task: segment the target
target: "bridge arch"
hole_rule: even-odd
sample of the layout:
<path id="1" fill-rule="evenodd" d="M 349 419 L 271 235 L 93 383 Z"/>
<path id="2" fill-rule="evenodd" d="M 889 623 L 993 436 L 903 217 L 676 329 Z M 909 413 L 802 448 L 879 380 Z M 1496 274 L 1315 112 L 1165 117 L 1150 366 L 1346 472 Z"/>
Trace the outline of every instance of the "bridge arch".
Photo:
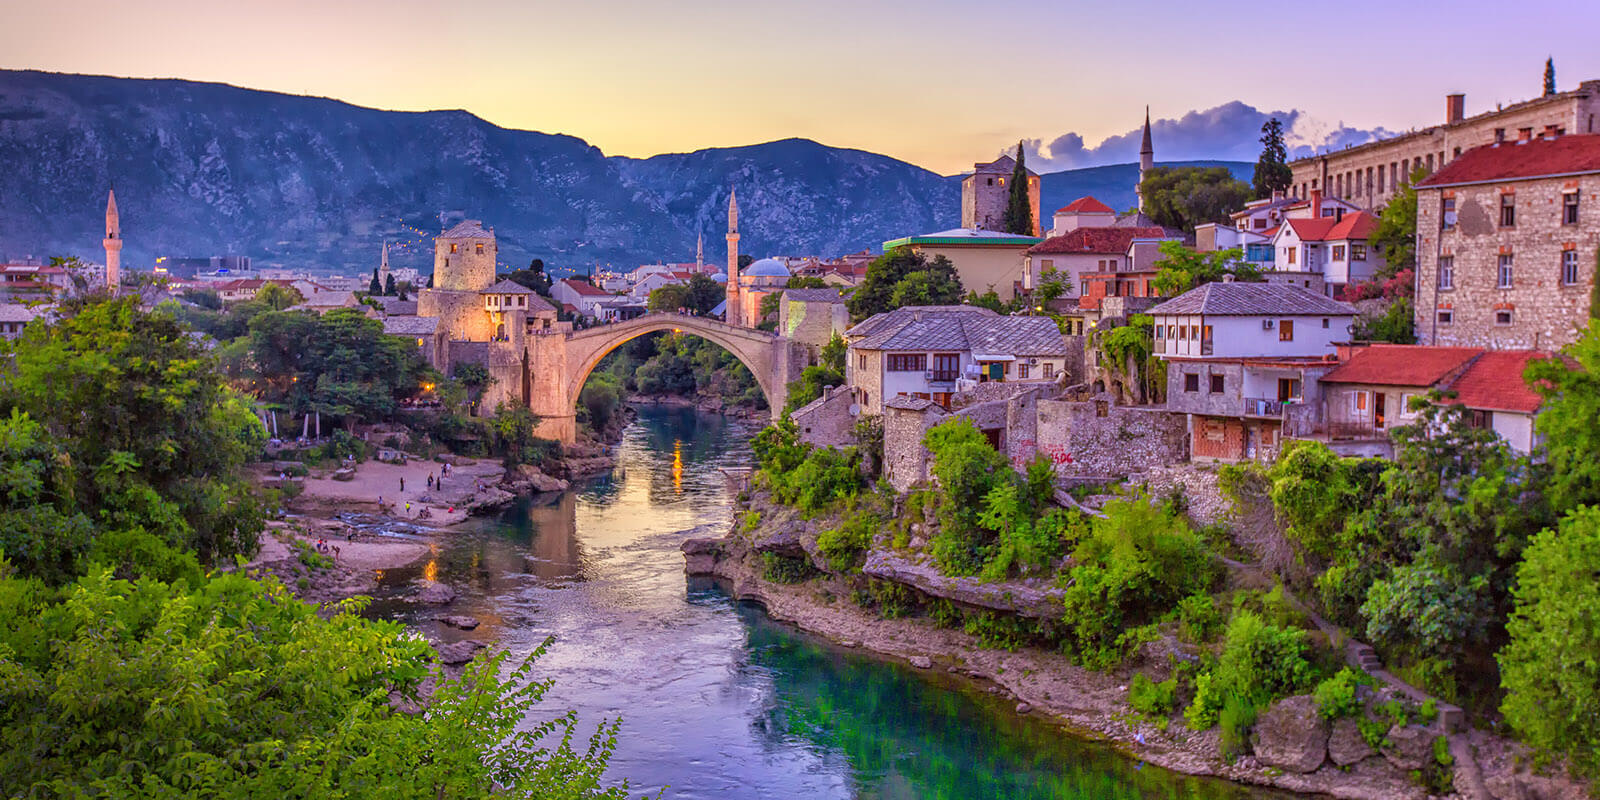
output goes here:
<path id="1" fill-rule="evenodd" d="M 579 395 L 588 377 L 603 358 L 618 347 L 640 336 L 659 331 L 670 331 L 698 336 L 721 346 L 749 369 L 764 394 L 774 419 L 780 417 L 786 398 L 791 364 L 788 340 L 768 332 L 731 325 L 710 318 L 671 313 L 651 313 L 627 321 L 602 325 L 568 334 L 566 338 L 565 369 L 561 402 L 569 414 L 575 409 Z"/>

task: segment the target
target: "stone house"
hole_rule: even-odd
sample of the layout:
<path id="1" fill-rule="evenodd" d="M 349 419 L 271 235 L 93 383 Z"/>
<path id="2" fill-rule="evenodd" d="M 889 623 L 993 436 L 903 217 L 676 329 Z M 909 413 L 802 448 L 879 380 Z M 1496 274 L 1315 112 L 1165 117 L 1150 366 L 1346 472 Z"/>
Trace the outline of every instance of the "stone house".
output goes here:
<path id="1" fill-rule="evenodd" d="M 1416 329 L 1419 343 L 1499 349 L 1559 349 L 1575 341 L 1588 318 L 1600 244 L 1600 134 L 1559 135 L 1553 132 L 1536 138 L 1474 148 L 1418 185 Z"/>
<path id="2" fill-rule="evenodd" d="M 611 321 L 616 317 L 615 308 L 626 300 L 585 281 L 574 278 L 565 278 L 554 283 L 551 288 L 551 296 L 557 303 L 572 305 L 577 315 L 587 318 Z"/>
<path id="3" fill-rule="evenodd" d="M 23 329 L 37 317 L 36 312 L 27 306 L 18 303 L 0 302 L 0 338 L 9 339 L 14 339 L 21 336 Z"/>
<path id="4" fill-rule="evenodd" d="M 1348 340 L 1356 308 L 1294 286 L 1260 283 L 1217 282 L 1201 286 L 1152 307 L 1154 353 L 1167 363 L 1166 411 L 1186 416 L 1192 460 L 1231 461 L 1268 457 L 1277 451 L 1284 426 L 1320 411 L 1319 378 L 1335 366 L 1336 343 Z"/>
<path id="5" fill-rule="evenodd" d="M 1053 228 L 1047 233 L 1047 237 L 1057 237 L 1081 228 L 1098 228 L 1111 227 L 1116 223 L 1117 215 L 1113 209 L 1091 196 L 1084 196 L 1053 212 Z"/>
<path id="6" fill-rule="evenodd" d="M 901 395 L 930 400 L 947 408 L 955 392 L 987 382 L 1028 381 L 1050 383 L 1062 378 L 1072 354 L 1054 321 L 1046 317 L 1001 316 L 986 308 L 963 306 L 905 307 L 871 317 L 846 331 L 847 352 L 846 377 L 863 415 L 882 414 L 886 402 Z"/>
<path id="7" fill-rule="evenodd" d="M 962 228 L 991 231 L 1000 230 L 1009 201 L 1011 187 L 1007 184 L 1012 178 L 1017 164 L 1010 155 L 1004 155 L 992 162 L 975 164 L 973 173 L 962 180 Z M 1028 193 L 1033 223 L 1032 236 L 1039 236 L 1041 229 L 1040 206 L 1040 177 L 1031 170 L 1025 170 L 1028 182 Z"/>
<path id="8" fill-rule="evenodd" d="M 1493 430 L 1513 449 L 1526 455 L 1538 445 L 1533 423 L 1542 399 L 1522 379 L 1523 370 L 1531 360 L 1549 357 L 1548 352 L 1528 350 L 1489 351 L 1479 348 L 1373 344 L 1342 354 L 1342 363 L 1321 379 L 1325 409 L 1323 424 L 1298 437 L 1324 441 L 1340 454 L 1393 457 L 1392 430 L 1416 421 L 1418 414 L 1412 402 L 1437 389 L 1454 396 L 1447 400 L 1470 409 L 1474 425 Z"/>
<path id="9" fill-rule="evenodd" d="M 1034 288 L 1040 286 L 1047 272 L 1054 271 L 1065 286 L 1064 298 L 1077 301 L 1089 295 L 1089 276 L 1110 276 L 1110 283 L 1097 280 L 1095 284 L 1100 290 L 1096 297 L 1103 297 L 1117 289 L 1116 280 L 1134 281 L 1134 265 L 1130 250 L 1135 240 L 1160 241 L 1165 239 L 1165 231 L 1159 227 L 1119 227 L 1096 226 L 1076 228 L 1059 235 L 1054 235 L 1026 250 L 1028 286 Z M 1130 293 L 1143 287 L 1130 285 L 1125 287 Z"/>
<path id="10" fill-rule="evenodd" d="M 1290 162 L 1293 189 L 1301 197 L 1308 197 L 1310 191 L 1319 189 L 1373 210 L 1386 204 L 1403 181 L 1418 167 L 1432 174 L 1471 149 L 1499 142 L 1526 141 L 1546 130 L 1563 134 L 1600 134 L 1600 80 L 1583 81 L 1574 89 L 1504 106 L 1466 118 L 1464 94 L 1447 95 L 1444 123 L 1381 140 Z"/>
<path id="11" fill-rule="evenodd" d="M 849 327 L 849 313 L 842 295 L 837 288 L 822 289 L 784 289 L 781 294 L 776 332 L 780 335 L 807 344 L 813 358 L 817 358 L 818 351 L 836 335 L 842 336 Z"/>

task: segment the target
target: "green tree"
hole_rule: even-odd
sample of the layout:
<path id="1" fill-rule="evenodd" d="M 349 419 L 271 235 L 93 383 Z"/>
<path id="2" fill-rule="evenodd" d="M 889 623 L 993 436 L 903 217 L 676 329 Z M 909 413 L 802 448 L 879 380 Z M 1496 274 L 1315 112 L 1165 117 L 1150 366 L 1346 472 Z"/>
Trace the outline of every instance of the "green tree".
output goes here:
<path id="1" fill-rule="evenodd" d="M 1007 206 L 1003 215 L 1002 227 L 1005 232 L 1029 236 L 1034 235 L 1034 223 L 1032 205 L 1030 198 L 1028 171 L 1025 166 L 1023 146 L 1020 141 L 1017 147 L 1013 172 L 1009 189 Z"/>
<path id="2" fill-rule="evenodd" d="M 172 548 L 196 551 L 205 560 L 253 551 L 261 515 L 239 470 L 260 452 L 266 433 L 247 403 L 227 389 L 210 356 L 169 314 L 139 311 L 136 297 L 89 302 L 56 322 L 31 324 L 20 338 L 5 345 L 12 368 L 0 378 L 0 415 L 19 413 L 41 426 L 71 467 L 72 506 L 104 530 L 146 530 Z"/>
<path id="3" fill-rule="evenodd" d="M 1141 186 L 1146 212 L 1158 225 L 1193 232 L 1196 225 L 1209 222 L 1228 223 L 1232 212 L 1240 208 L 1250 199 L 1251 187 L 1233 177 L 1226 167 L 1155 167 L 1147 172 Z"/>
<path id="4" fill-rule="evenodd" d="M 910 306 L 952 305 L 960 303 L 963 298 L 962 286 L 951 263 L 942 256 L 938 256 L 923 270 L 910 273 L 897 284 L 891 296 L 891 304 L 895 309 Z"/>
<path id="5" fill-rule="evenodd" d="M 649 294 L 647 305 L 648 309 L 653 312 L 678 312 L 689 308 L 690 303 L 689 288 L 686 284 L 667 284 L 652 290 Z"/>
<path id="6" fill-rule="evenodd" d="M 843 385 L 844 377 L 842 373 L 821 365 L 812 365 L 804 368 L 799 378 L 787 385 L 787 398 L 783 411 L 787 414 L 821 397 L 826 387 Z"/>
<path id="7" fill-rule="evenodd" d="M 709 314 L 717 305 L 725 300 L 726 289 L 708 276 L 700 274 L 694 274 L 686 285 L 685 301 L 684 305 L 694 314 L 703 316 Z"/>
<path id="8" fill-rule="evenodd" d="M 1403 271 L 1416 269 L 1415 243 L 1417 230 L 1417 197 L 1414 184 L 1426 176 L 1426 169 L 1418 167 L 1401 183 L 1395 194 L 1379 213 L 1377 224 L 1369 240 L 1371 247 L 1384 260 L 1384 266 L 1374 275 L 1374 280 L 1380 282 L 1393 277 Z"/>
<path id="9" fill-rule="evenodd" d="M 1500 710 L 1516 732 L 1543 754 L 1567 758 L 1580 774 L 1593 778 L 1600 777 L 1600 658 L 1600 580 L 1600 507 L 1584 506 L 1567 513 L 1557 528 L 1543 531 L 1531 542 L 1518 569 L 1514 594 L 1516 606 L 1507 624 L 1509 642 L 1498 655 L 1506 695 Z"/>
<path id="10" fill-rule="evenodd" d="M 269 283 L 262 286 L 256 293 L 252 300 L 269 310 L 280 311 L 302 303 L 304 299 L 300 292 L 292 287 Z"/>
<path id="11" fill-rule="evenodd" d="M 839 333 L 835 331 L 829 341 L 819 352 L 819 364 L 842 375 L 845 371 L 848 345 Z"/>
<path id="12" fill-rule="evenodd" d="M 1357 321 L 1354 336 L 1357 340 L 1401 344 L 1414 344 L 1416 340 L 1415 334 L 1414 305 L 1411 297 L 1395 297 L 1382 314 L 1376 317 L 1360 316 Z"/>
<path id="13" fill-rule="evenodd" d="M 1543 96 L 1549 96 L 1557 93 L 1556 85 L 1555 70 L 1553 63 L 1553 57 L 1549 57 L 1546 62 L 1543 80 Z"/>
<path id="14" fill-rule="evenodd" d="M 1262 281 L 1259 269 L 1253 264 L 1243 260 L 1242 250 L 1236 248 L 1206 253 L 1196 251 L 1177 241 L 1164 241 L 1159 246 L 1162 257 L 1153 264 L 1159 272 L 1151 284 L 1163 297 L 1172 297 L 1204 284 L 1223 280 L 1226 275 L 1242 282 Z"/>
<path id="15" fill-rule="evenodd" d="M 0 577 L 0 649 L 6 680 L 0 683 L 0 791 L 8 796 L 205 797 L 383 797 L 424 799 L 508 797 L 622 799 L 627 787 L 600 788 L 617 723 L 604 722 L 585 740 L 572 713 L 521 729 L 550 683 L 532 680 L 531 662 L 546 650 L 542 645 L 520 664 L 508 664 L 504 653 L 480 658 L 455 679 L 442 674 L 427 643 L 397 623 L 363 619 L 364 600 L 337 603 L 326 620 L 279 585 L 227 573 L 190 582 L 125 581 L 96 570 L 59 593 L 24 578 Z M 425 679 L 436 682 L 425 714 L 406 713 L 391 706 L 391 698 L 416 703 Z"/>
<path id="16" fill-rule="evenodd" d="M 393 296 L 397 294 L 396 282 L 392 273 L 386 277 L 383 294 L 387 296 Z"/>
<path id="17" fill-rule="evenodd" d="M 1560 513 L 1581 505 L 1600 505 L 1600 427 L 1594 423 L 1600 419 L 1600 325 L 1590 324 L 1577 341 L 1565 350 L 1564 357 L 1530 361 L 1523 376 L 1530 387 L 1542 396 L 1541 413 L 1536 417 L 1535 425 L 1543 440 L 1543 456 L 1551 469 L 1549 493 L 1552 506 Z"/>
<path id="18" fill-rule="evenodd" d="M 1265 122 L 1261 129 L 1262 135 L 1260 139 L 1263 149 L 1256 165 L 1253 177 L 1253 186 L 1255 194 L 1259 199 L 1269 197 L 1275 192 L 1286 192 L 1292 183 L 1292 171 L 1287 163 L 1287 154 L 1281 121 L 1274 117 Z"/>
<path id="19" fill-rule="evenodd" d="M 917 285 L 906 290 L 901 297 L 938 297 L 940 302 L 958 303 L 962 295 L 959 277 L 950 261 L 941 255 L 930 260 L 923 254 L 904 247 L 890 250 L 870 263 L 861 283 L 846 301 L 852 317 L 859 320 L 900 307 L 895 301 L 896 294 L 903 282 L 920 273 L 932 273 L 926 277 L 917 279 Z"/>
<path id="20" fill-rule="evenodd" d="M 262 398 L 284 406 L 297 415 L 313 411 L 353 424 L 359 420 L 384 420 L 394 413 L 397 399 L 417 394 L 427 368 L 413 340 L 384 334 L 382 322 L 368 318 L 357 309 L 336 309 L 320 316 L 308 311 L 263 312 L 252 319 L 249 328 L 257 391 Z"/>
<path id="21" fill-rule="evenodd" d="M 369 296 L 378 296 L 383 294 L 383 287 L 380 281 L 377 268 L 374 268 L 368 289 Z"/>

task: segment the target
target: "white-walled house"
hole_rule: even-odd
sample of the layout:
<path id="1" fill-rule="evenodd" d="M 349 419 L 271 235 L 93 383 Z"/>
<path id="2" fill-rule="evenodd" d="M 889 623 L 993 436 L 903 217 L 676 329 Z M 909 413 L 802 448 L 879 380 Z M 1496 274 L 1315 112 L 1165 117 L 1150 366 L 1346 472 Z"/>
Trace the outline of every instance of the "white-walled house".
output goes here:
<path id="1" fill-rule="evenodd" d="M 1346 287 L 1371 280 L 1384 262 L 1368 242 L 1377 225 L 1376 217 L 1366 212 L 1355 212 L 1336 218 L 1306 219 L 1287 219 L 1277 230 L 1272 241 L 1274 256 L 1273 271 L 1282 274 L 1310 273 L 1322 276 L 1328 296 L 1338 297 Z"/>
<path id="2" fill-rule="evenodd" d="M 1356 313 L 1355 307 L 1294 286 L 1263 283 L 1218 282 L 1206 284 L 1152 307 L 1154 352 L 1167 363 L 1167 410 L 1187 415 L 1193 460 L 1234 461 L 1267 457 L 1277 450 L 1286 420 L 1321 413 L 1319 377 L 1336 366 L 1336 343 L 1348 342 Z"/>
<path id="3" fill-rule="evenodd" d="M 847 344 L 846 380 L 863 415 L 881 414 L 885 402 L 897 396 L 923 398 L 948 408 L 951 395 L 967 386 L 990 381 L 1054 381 L 1065 371 L 1070 351 L 1055 322 L 1049 317 L 1002 316 L 988 309 L 963 305 L 907 307 L 875 315 L 844 332 Z"/>

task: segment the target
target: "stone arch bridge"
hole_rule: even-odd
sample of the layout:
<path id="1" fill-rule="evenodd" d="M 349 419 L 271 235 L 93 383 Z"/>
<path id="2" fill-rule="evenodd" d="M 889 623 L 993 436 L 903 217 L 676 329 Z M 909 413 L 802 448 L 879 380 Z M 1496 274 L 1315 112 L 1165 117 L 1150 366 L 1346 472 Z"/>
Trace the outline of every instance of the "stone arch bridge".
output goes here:
<path id="1" fill-rule="evenodd" d="M 571 444 L 576 436 L 576 404 L 583 385 L 594 368 L 611 351 L 637 337 L 657 331 L 670 331 L 702 337 L 723 347 L 751 371 L 766 398 L 774 420 L 779 418 L 787 396 L 787 384 L 799 377 L 800 371 L 809 363 L 810 349 L 803 343 L 763 331 L 731 325 L 710 318 L 671 313 L 651 313 L 626 321 L 575 331 L 562 327 L 536 331 L 527 337 L 520 367 L 521 387 L 505 386 L 507 395 L 520 388 L 520 398 L 540 420 L 539 435 Z"/>

